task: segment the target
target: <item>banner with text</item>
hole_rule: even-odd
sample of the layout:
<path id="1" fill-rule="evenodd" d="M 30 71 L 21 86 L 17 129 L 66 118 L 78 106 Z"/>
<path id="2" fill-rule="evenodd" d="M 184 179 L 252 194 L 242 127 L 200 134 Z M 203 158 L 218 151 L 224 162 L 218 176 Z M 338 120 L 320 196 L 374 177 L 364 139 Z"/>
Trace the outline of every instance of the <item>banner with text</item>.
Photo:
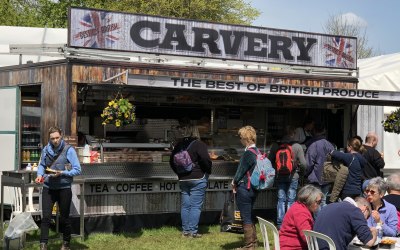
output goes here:
<path id="1" fill-rule="evenodd" d="M 233 81 L 226 81 L 206 79 L 199 79 L 172 77 L 161 77 L 137 75 L 130 75 L 128 77 L 128 85 L 148 87 L 172 88 L 179 89 L 202 90 L 214 91 L 246 93 L 263 94 L 289 96 L 306 97 L 331 98 L 336 99 L 357 100 L 380 101 L 396 102 L 400 105 L 400 93 L 396 92 L 380 91 L 373 90 L 351 89 L 327 88 L 303 86 L 284 85 L 277 79 L 272 79 L 272 83 L 257 83 Z M 376 103 L 377 106 L 382 104 Z"/>
<path id="2" fill-rule="evenodd" d="M 169 181 L 165 180 L 157 181 L 144 181 L 130 182 L 114 182 L 92 183 L 86 184 L 85 191 L 85 195 L 98 194 L 112 194 L 135 193 L 149 193 L 172 192 L 180 192 L 179 184 L 178 181 Z M 209 180 L 207 188 L 207 191 L 231 191 L 231 180 Z"/>
<path id="3" fill-rule="evenodd" d="M 98 49 L 185 56 L 271 63 L 350 69 L 355 70 L 357 66 L 356 54 L 357 48 L 357 38 L 353 37 L 336 36 L 321 34 L 258 27 L 222 24 L 199 21 L 134 14 L 107 11 L 91 9 L 71 8 L 69 15 L 68 46 Z"/>

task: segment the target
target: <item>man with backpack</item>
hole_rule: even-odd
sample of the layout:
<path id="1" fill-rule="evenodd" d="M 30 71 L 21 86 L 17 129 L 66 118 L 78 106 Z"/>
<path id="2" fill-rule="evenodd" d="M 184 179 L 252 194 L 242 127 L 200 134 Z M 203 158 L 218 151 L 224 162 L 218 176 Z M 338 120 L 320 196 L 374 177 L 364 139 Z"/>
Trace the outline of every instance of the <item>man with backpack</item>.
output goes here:
<path id="1" fill-rule="evenodd" d="M 306 162 L 302 146 L 294 140 L 295 128 L 290 125 L 286 127 L 286 135 L 283 137 L 276 150 L 274 163 L 276 170 L 276 177 L 275 181 L 277 184 L 278 191 L 277 214 L 277 226 L 279 229 L 281 225 L 286 212 L 295 201 L 299 182 L 299 174 L 300 168 L 306 168 Z"/>
<path id="2" fill-rule="evenodd" d="M 320 208 L 326 205 L 326 199 L 328 194 L 330 190 L 331 184 L 323 182 L 322 177 L 324 162 L 326 161 L 328 153 L 334 150 L 334 146 L 326 139 L 325 134 L 325 126 L 321 123 L 317 123 L 314 128 L 314 136 L 309 142 L 309 146 L 307 147 L 306 156 L 307 168 L 305 176 L 307 176 L 309 183 L 314 185 L 320 188 L 324 195 L 324 198 L 322 199 Z"/>

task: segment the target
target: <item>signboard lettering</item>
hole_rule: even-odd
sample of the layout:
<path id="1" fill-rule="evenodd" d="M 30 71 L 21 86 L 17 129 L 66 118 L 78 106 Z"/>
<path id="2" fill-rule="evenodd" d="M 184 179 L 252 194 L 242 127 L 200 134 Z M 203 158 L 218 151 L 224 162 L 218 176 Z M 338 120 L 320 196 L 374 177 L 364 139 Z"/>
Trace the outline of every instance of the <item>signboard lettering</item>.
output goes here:
<path id="1" fill-rule="evenodd" d="M 367 100 L 386 100 L 390 101 L 397 100 L 396 94 L 392 92 L 385 92 L 373 90 L 351 89 L 327 88 L 303 86 L 297 86 L 282 84 L 283 79 L 275 78 L 271 78 L 271 83 L 259 83 L 232 81 L 213 80 L 205 79 L 197 79 L 173 77 L 160 77 L 136 75 L 128 75 L 128 85 L 171 88 L 186 89 L 215 91 L 234 92 L 245 93 L 268 94 L 279 95 L 317 97 L 342 99 Z M 321 85 L 325 83 L 321 81 Z"/>
<path id="2" fill-rule="evenodd" d="M 90 9 L 71 8 L 69 19 L 68 46 L 133 52 L 161 54 L 230 60 L 313 66 L 332 68 L 357 69 L 356 61 L 357 41 L 355 37 L 346 37 L 257 27 L 222 24 L 180 19 L 105 11 Z"/>
<path id="3" fill-rule="evenodd" d="M 87 184 L 89 188 L 85 188 L 85 194 L 111 194 L 134 193 L 149 193 L 172 192 L 180 192 L 179 184 L 178 181 L 155 181 L 143 182 L 137 181 L 139 182 L 121 182 L 99 183 L 93 183 Z M 231 190 L 230 180 L 209 180 L 207 188 L 207 191 L 227 191 Z"/>

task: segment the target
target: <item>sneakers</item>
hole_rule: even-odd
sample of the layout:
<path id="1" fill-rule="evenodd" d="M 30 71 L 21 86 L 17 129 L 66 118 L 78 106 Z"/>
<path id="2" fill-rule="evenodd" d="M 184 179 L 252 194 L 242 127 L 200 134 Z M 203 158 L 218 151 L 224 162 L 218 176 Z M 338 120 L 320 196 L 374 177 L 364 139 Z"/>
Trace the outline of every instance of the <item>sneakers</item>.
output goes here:
<path id="1" fill-rule="evenodd" d="M 193 233 L 186 232 L 182 232 L 182 237 L 191 238 L 201 238 L 202 236 L 202 234 L 196 233 L 193 234 Z"/>
<path id="2" fill-rule="evenodd" d="M 192 235 L 188 232 L 182 232 L 182 237 L 189 237 Z"/>
<path id="3" fill-rule="evenodd" d="M 70 250 L 70 243 L 68 241 L 64 241 L 62 245 L 60 250 Z"/>
<path id="4" fill-rule="evenodd" d="M 40 243 L 40 250 L 47 250 L 48 248 L 47 247 L 47 243 Z"/>
<path id="5" fill-rule="evenodd" d="M 195 238 L 201 238 L 202 236 L 202 234 L 196 233 L 190 235 L 192 236 L 190 237 Z"/>

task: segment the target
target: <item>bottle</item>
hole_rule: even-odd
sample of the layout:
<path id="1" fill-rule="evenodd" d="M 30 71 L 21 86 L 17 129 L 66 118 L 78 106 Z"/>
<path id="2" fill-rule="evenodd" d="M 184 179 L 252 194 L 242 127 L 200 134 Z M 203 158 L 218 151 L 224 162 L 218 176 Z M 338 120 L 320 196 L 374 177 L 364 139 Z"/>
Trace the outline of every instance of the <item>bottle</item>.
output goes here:
<path id="1" fill-rule="evenodd" d="M 380 222 L 376 224 L 378 225 L 376 227 L 377 233 L 377 241 L 379 244 L 382 239 L 383 235 L 382 223 Z"/>
<path id="2" fill-rule="evenodd" d="M 35 162 L 32 167 L 33 172 L 34 171 L 37 171 L 38 169 L 37 165 Z"/>
<path id="3" fill-rule="evenodd" d="M 22 152 L 22 162 L 25 162 L 26 160 L 26 152 L 24 149 Z"/>
<path id="4" fill-rule="evenodd" d="M 26 157 L 26 161 L 30 161 L 31 155 L 31 154 L 30 150 L 27 150 Z"/>
<path id="5" fill-rule="evenodd" d="M 33 170 L 32 169 L 31 163 L 27 163 L 29 164 L 27 165 L 25 170 L 29 171 Z"/>

